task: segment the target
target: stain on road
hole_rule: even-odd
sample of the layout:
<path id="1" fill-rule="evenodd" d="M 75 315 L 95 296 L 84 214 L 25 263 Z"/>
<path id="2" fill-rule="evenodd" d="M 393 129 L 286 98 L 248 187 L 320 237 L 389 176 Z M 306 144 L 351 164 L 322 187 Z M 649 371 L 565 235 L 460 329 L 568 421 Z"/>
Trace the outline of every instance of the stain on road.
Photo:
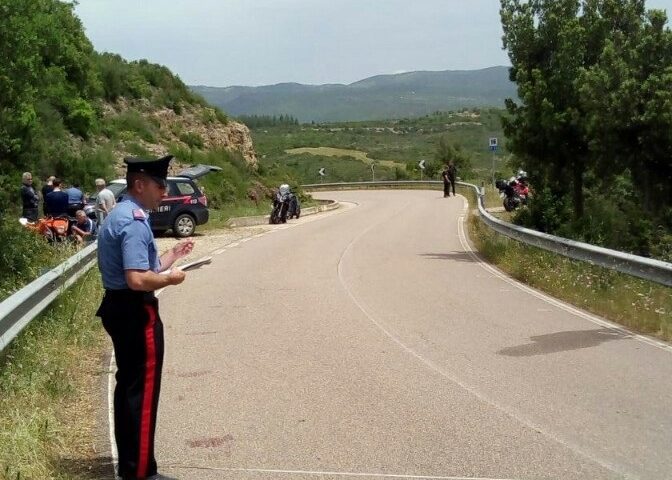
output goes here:
<path id="1" fill-rule="evenodd" d="M 520 357 L 542 355 L 594 347 L 608 341 L 628 339 L 629 337 L 614 330 L 606 329 L 588 330 L 568 331 L 530 337 L 531 343 L 503 348 L 497 352 L 500 355 L 516 357 Z"/>

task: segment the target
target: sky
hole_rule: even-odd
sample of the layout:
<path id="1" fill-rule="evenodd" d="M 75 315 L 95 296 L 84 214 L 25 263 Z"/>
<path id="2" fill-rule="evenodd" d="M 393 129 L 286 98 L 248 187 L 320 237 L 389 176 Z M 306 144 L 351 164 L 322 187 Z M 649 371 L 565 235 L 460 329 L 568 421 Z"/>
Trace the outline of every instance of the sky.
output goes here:
<path id="1" fill-rule="evenodd" d="M 118 53 L 127 60 L 145 59 L 168 67 L 189 85 L 226 86 L 237 85 L 254 86 L 290 82 L 309 84 L 350 83 L 375 75 L 420 70 L 468 70 L 510 64 L 506 52 L 502 48 L 499 0 L 80 0 L 75 10 L 96 50 Z M 647 0 L 647 8 L 663 8 L 672 14 L 672 0 Z"/>

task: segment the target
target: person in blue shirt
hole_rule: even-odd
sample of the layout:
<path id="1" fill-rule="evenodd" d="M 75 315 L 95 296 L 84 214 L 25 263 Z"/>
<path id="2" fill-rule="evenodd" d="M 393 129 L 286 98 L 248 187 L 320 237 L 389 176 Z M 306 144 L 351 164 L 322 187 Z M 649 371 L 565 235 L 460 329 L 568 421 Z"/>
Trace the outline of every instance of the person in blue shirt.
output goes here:
<path id="1" fill-rule="evenodd" d="M 189 254 L 193 248 L 193 241 L 187 238 L 159 257 L 146 209 L 157 209 L 166 193 L 168 165 L 173 156 L 155 160 L 127 158 L 127 195 L 112 211 L 100 228 L 98 235 L 98 263 L 102 278 L 105 294 L 97 313 L 113 342 L 117 369 L 114 402 L 115 436 L 119 456 L 118 475 L 124 480 L 146 479 L 157 475 L 157 466 L 154 454 L 154 436 L 163 362 L 163 328 L 154 291 L 169 285 L 178 285 L 185 280 L 185 272 L 173 269 L 166 273 L 176 260 Z"/>
<path id="2" fill-rule="evenodd" d="M 66 189 L 65 192 L 68 196 L 68 214 L 71 216 L 75 216 L 77 210 L 82 209 L 85 203 L 85 198 L 83 193 L 79 187 L 79 183 L 75 183 L 71 187 Z"/>

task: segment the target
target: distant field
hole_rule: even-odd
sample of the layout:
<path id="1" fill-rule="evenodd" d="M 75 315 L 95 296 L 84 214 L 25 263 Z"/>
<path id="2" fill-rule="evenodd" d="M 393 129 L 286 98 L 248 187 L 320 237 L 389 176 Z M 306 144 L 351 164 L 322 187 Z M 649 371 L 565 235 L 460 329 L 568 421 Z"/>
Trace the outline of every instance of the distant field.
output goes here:
<path id="1" fill-rule="evenodd" d="M 315 183 L 321 181 L 356 181 L 371 180 L 374 176 L 370 166 L 375 165 L 375 178 L 381 180 L 397 180 L 420 179 L 421 173 L 418 164 L 421 159 L 435 167 L 429 177 L 440 180 L 440 168 L 436 169 L 438 144 L 442 138 L 455 145 L 459 145 L 471 157 L 472 173 L 461 175 L 463 179 L 478 182 L 491 180 L 494 163 L 496 177 L 507 178 L 514 174 L 516 166 L 506 164 L 509 157 L 501 124 L 501 117 L 506 114 L 503 110 L 492 109 L 482 110 L 461 110 L 461 111 L 437 112 L 423 117 L 372 121 L 258 126 L 252 129 L 253 140 L 264 172 L 300 183 Z M 488 143 L 491 137 L 498 137 L 500 148 L 495 155 L 490 151 Z M 318 173 L 322 167 L 327 171 L 326 177 L 321 177 Z M 423 178 L 429 178 L 426 170 Z"/>
<path id="2" fill-rule="evenodd" d="M 286 153 L 293 155 L 307 154 L 320 156 L 337 157 L 345 156 L 354 158 L 370 165 L 375 160 L 368 157 L 368 153 L 356 150 L 334 148 L 330 147 L 304 147 L 285 150 Z M 400 167 L 405 169 L 406 165 L 400 162 L 396 162 L 392 160 L 379 160 L 378 164 L 390 167 Z"/>

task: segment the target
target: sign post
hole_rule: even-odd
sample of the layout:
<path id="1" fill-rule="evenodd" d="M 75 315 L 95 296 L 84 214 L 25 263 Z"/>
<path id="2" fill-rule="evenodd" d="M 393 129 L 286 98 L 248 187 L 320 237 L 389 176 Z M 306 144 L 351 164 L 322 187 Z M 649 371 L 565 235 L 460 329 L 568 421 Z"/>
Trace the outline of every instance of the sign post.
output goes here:
<path id="1" fill-rule="evenodd" d="M 323 183 L 324 177 L 326 175 L 324 166 L 321 168 L 320 168 L 318 172 L 320 176 L 320 183 Z"/>
<path id="2" fill-rule="evenodd" d="M 420 179 L 422 182 L 423 178 L 423 175 L 425 167 L 425 161 L 424 159 L 420 161 L 418 165 L 419 165 L 420 171 Z"/>
<path id="3" fill-rule="evenodd" d="M 496 152 L 498 148 L 498 139 L 495 137 L 491 137 L 489 140 L 489 147 L 492 153 L 492 184 L 495 185 L 495 168 Z"/>

